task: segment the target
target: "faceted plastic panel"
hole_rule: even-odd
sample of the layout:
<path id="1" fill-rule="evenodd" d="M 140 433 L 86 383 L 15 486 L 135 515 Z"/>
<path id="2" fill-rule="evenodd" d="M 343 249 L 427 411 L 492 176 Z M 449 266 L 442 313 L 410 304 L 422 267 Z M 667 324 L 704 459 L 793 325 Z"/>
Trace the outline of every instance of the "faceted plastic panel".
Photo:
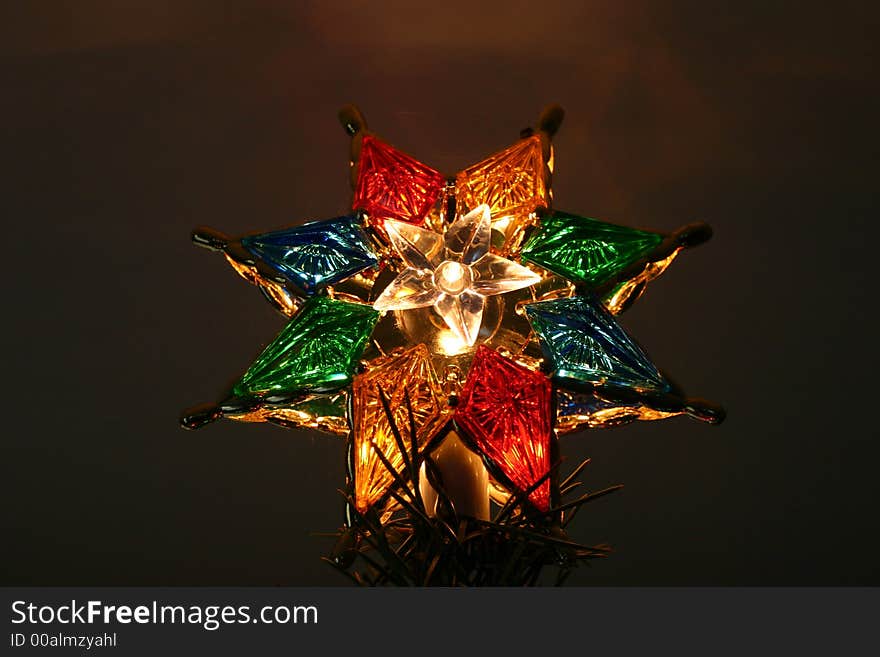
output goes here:
<path id="1" fill-rule="evenodd" d="M 352 215 L 325 221 L 312 222 L 298 227 L 242 238 L 241 244 L 257 257 L 263 260 L 289 280 L 300 290 L 309 295 L 313 294 L 324 287 L 336 283 L 376 264 L 378 260 L 370 248 L 368 239 L 361 226 L 357 216 Z"/>
<path id="2" fill-rule="evenodd" d="M 357 509 L 364 511 L 381 498 L 393 481 L 393 477 L 374 451 L 379 449 L 398 472 L 403 472 L 404 462 L 380 398 L 380 389 L 388 399 L 391 412 L 406 447 L 410 446 L 410 422 L 404 394 L 409 395 L 416 431 L 416 442 L 420 449 L 429 442 L 444 425 L 451 411 L 447 404 L 430 362 L 430 356 L 425 345 L 418 345 L 397 356 L 392 356 L 366 373 L 355 377 L 352 388 L 355 489 L 355 501 Z"/>
<path id="3" fill-rule="evenodd" d="M 382 232 L 384 219 L 394 219 L 421 225 L 445 187 L 445 180 L 440 173 L 371 135 L 364 135 L 352 208 L 366 211 L 372 226 Z"/>
<path id="4" fill-rule="evenodd" d="M 521 140 L 510 147 L 460 172 L 456 179 L 456 200 L 460 208 L 470 210 L 483 203 L 489 204 L 494 228 L 500 231 L 509 240 L 529 222 L 529 216 L 536 208 L 548 205 L 548 191 L 545 184 L 544 167 L 540 137 L 535 136 Z"/>
<path id="5" fill-rule="evenodd" d="M 662 235 L 607 223 L 566 213 L 555 212 L 551 215 L 542 217 L 540 228 L 531 236 L 522 249 L 522 257 L 524 261 L 535 263 L 571 280 L 593 286 L 605 281 L 649 252 L 664 240 Z"/>
<path id="6" fill-rule="evenodd" d="M 546 204 L 547 194 L 544 179 L 544 165 L 540 140 L 537 135 L 523 140 L 458 173 L 456 184 L 456 201 L 469 210 L 483 203 L 489 204 L 493 220 L 520 209 L 530 213 L 538 206 Z"/>
<path id="7" fill-rule="evenodd" d="M 657 420 L 675 416 L 684 413 L 659 411 L 637 403 L 629 404 L 620 404 L 602 399 L 591 393 L 581 393 L 559 389 L 557 393 L 557 407 L 556 428 L 558 433 L 568 433 L 584 428 L 598 429 L 615 427 L 639 420 Z"/>
<path id="8" fill-rule="evenodd" d="M 238 396 L 257 395 L 270 392 L 285 392 L 334 390 L 348 385 L 359 357 L 378 317 L 378 313 L 369 306 L 334 300 L 324 297 L 315 297 L 308 301 L 257 359 L 234 387 L 234 393 Z"/>
<path id="9" fill-rule="evenodd" d="M 525 308 L 528 319 L 538 336 L 543 350 L 552 365 L 555 377 L 563 381 L 569 379 L 596 386 L 611 384 L 630 388 L 666 391 L 669 387 L 645 353 L 624 331 L 604 306 L 593 298 L 578 296 L 529 304 Z"/>
<path id="10" fill-rule="evenodd" d="M 526 490 L 548 472 L 550 466 L 551 414 L 551 383 L 543 374 L 525 368 L 504 357 L 494 350 L 484 346 L 479 346 L 455 411 L 455 421 L 471 438 L 476 446 L 519 491 Z M 530 495 L 530 500 L 539 510 L 548 511 L 550 502 L 550 483 L 546 481 Z"/>

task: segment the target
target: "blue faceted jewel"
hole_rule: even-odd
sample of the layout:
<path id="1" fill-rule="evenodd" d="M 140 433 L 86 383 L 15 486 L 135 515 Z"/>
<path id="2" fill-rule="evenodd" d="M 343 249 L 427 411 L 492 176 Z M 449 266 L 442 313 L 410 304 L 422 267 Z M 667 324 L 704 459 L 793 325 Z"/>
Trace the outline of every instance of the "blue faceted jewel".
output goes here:
<path id="1" fill-rule="evenodd" d="M 576 296 L 569 298 L 533 303 L 525 306 L 527 316 L 540 341 L 542 349 L 553 368 L 553 377 L 559 382 L 573 381 L 594 386 L 612 385 L 635 389 L 668 392 L 670 388 L 643 350 L 628 336 L 599 300 L 591 297 Z"/>
<path id="2" fill-rule="evenodd" d="M 357 215 L 349 215 L 333 219 L 313 222 L 291 228 L 242 238 L 241 243 L 247 250 L 280 273 L 305 295 L 313 295 L 324 287 L 337 283 L 377 264 L 378 260 L 370 248 L 369 241 Z"/>

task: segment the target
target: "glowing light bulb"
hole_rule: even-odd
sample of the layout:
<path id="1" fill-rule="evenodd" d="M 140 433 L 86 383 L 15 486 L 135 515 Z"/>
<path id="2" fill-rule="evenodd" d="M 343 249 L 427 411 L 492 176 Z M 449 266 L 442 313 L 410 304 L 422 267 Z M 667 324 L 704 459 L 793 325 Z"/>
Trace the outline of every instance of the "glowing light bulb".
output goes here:
<path id="1" fill-rule="evenodd" d="M 434 273 L 434 281 L 436 286 L 442 291 L 448 294 L 456 295 L 460 294 L 471 285 L 472 279 L 472 275 L 469 267 L 458 262 L 452 261 L 445 261 L 438 266 Z"/>
<path id="2" fill-rule="evenodd" d="M 437 345 L 440 351 L 443 355 L 452 356 L 463 353 L 468 349 L 469 345 L 459 336 L 450 330 L 444 330 L 439 333 Z"/>

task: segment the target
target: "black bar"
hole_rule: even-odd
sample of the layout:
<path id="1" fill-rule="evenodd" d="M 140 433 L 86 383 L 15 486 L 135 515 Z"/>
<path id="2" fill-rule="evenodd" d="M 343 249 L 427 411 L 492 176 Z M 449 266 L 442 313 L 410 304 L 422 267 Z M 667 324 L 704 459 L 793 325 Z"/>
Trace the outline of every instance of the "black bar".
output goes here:
<path id="1" fill-rule="evenodd" d="M 53 650 L 60 637 L 93 637 L 90 652 L 111 655 L 345 655 L 393 654 L 500 655 L 602 654 L 749 655 L 851 655 L 876 643 L 876 614 L 880 606 L 880 588 L 657 588 L 467 589 L 197 588 L 82 588 L 4 588 L 1 595 L 6 623 L 2 654 L 31 654 Z M 84 622 L 88 617 L 89 601 L 97 601 L 95 621 L 63 624 L 20 622 L 29 612 L 50 620 L 59 610 L 63 620 L 77 607 Z M 193 622 L 169 622 L 182 617 L 166 611 L 166 623 L 154 623 L 162 607 L 182 606 Z M 73 654 L 71 650 L 85 651 L 87 642 L 53 654 Z M 222 609 L 228 606 L 230 623 L 221 622 Z M 97 646 L 98 638 L 112 637 L 108 646 Z M 119 622 L 118 613 L 122 619 L 137 617 L 146 622 Z M 247 606 L 247 621 L 240 608 Z"/>

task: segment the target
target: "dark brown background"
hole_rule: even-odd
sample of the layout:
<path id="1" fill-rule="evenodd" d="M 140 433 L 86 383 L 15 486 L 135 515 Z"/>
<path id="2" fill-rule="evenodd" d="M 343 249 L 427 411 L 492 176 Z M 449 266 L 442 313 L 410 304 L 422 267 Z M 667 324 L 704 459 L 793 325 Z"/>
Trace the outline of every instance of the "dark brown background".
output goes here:
<path id="1" fill-rule="evenodd" d="M 216 398 L 283 322 L 218 256 L 191 247 L 188 231 L 203 222 L 233 233 L 338 215 L 348 207 L 347 139 L 334 117 L 341 104 L 354 101 L 389 141 L 449 173 L 509 144 L 549 101 L 564 104 L 568 116 L 557 138 L 556 206 L 613 221 L 667 230 L 699 218 L 716 227 L 713 242 L 682 256 L 622 322 L 691 393 L 725 402 L 730 419 L 717 429 L 680 419 L 566 437 L 562 448 L 573 460 L 590 455 L 587 483 L 596 488 L 623 481 L 627 489 L 583 510 L 574 524 L 578 540 L 614 543 L 614 557 L 576 575 L 579 584 L 878 584 L 876 339 L 873 257 L 877 240 L 877 18 L 857 4 L 650 2 L 468 2 L 238 3 L 97 2 L 21 3 L 0 10 L 2 207 L 5 232 L 4 277 L 3 584 L 336 584 L 343 580 L 317 559 L 330 545 L 309 532 L 331 530 L 340 523 L 344 441 L 302 431 L 223 423 L 190 434 L 176 428 L 180 408 Z"/>

